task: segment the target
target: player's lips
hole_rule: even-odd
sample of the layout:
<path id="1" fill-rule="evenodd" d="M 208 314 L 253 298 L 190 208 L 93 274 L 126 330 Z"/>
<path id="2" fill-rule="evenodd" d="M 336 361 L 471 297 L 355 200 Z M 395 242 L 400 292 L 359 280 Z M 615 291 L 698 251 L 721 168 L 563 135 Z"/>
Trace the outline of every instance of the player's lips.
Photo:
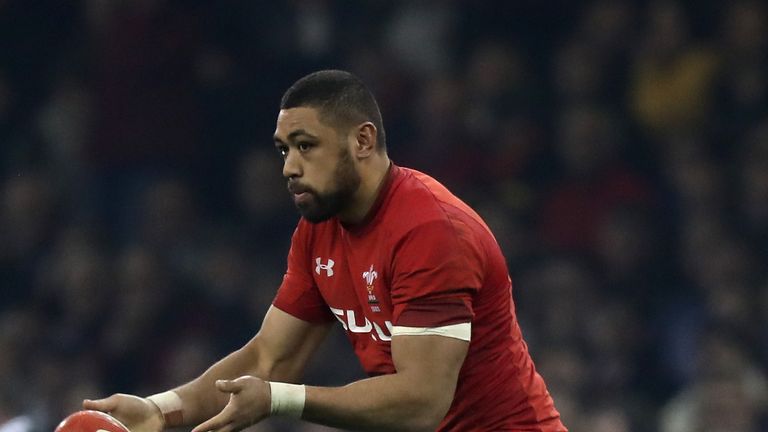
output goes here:
<path id="1" fill-rule="evenodd" d="M 305 203 L 309 200 L 311 199 L 311 194 L 308 192 L 304 192 L 302 193 L 293 195 L 293 198 L 295 205 L 299 206 Z"/>
<path id="2" fill-rule="evenodd" d="M 298 205 L 310 199 L 311 194 L 311 190 L 307 187 L 294 183 L 288 183 L 288 188 L 289 192 L 293 195 L 294 203 Z"/>
<path id="3" fill-rule="evenodd" d="M 308 192 L 310 191 L 310 188 L 302 185 L 298 183 L 289 182 L 287 185 L 287 188 L 289 192 L 296 195 Z"/>

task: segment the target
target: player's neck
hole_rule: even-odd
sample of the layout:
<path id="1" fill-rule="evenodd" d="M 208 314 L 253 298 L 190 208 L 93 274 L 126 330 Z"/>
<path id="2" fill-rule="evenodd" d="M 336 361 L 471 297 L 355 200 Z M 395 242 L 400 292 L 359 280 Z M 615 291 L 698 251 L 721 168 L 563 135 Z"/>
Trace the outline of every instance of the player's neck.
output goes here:
<path id="1" fill-rule="evenodd" d="M 338 214 L 339 221 L 347 225 L 354 225 L 363 221 L 366 217 L 376 201 L 390 167 L 390 161 L 387 155 L 385 154 L 370 161 L 370 165 L 363 167 L 361 174 L 361 183 L 357 191 L 354 196 L 353 201 L 348 208 Z"/>

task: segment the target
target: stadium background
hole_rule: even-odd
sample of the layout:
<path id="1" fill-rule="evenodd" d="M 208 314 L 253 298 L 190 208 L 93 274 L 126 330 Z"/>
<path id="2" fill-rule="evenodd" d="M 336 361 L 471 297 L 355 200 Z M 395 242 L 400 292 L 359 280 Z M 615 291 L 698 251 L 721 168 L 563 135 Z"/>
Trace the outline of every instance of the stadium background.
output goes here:
<path id="1" fill-rule="evenodd" d="M 270 143 L 280 95 L 296 78 L 319 68 L 346 68 L 366 79 L 380 100 L 393 161 L 431 173 L 480 211 L 494 229 L 509 261 L 521 324 L 533 355 L 571 431 L 751 432 L 768 430 L 766 366 L 768 359 L 768 17 L 761 1 L 446 1 L 362 1 L 0 0 L 0 425 L 2 432 L 48 431 L 84 399 L 117 391 L 149 394 L 187 380 L 253 335 L 282 276 L 290 234 L 297 219 L 280 176 L 281 161 Z M 307 373 L 309 383 L 341 384 L 361 374 L 339 330 Z M 254 428 L 260 431 L 319 431 L 320 427 L 275 421 Z"/>

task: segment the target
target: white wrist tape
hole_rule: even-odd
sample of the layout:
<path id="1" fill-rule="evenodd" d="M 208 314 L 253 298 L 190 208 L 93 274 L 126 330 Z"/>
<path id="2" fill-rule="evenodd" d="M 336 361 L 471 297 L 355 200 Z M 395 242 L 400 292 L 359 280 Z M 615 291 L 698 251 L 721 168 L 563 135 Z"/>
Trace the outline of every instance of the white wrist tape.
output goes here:
<path id="1" fill-rule="evenodd" d="M 166 392 L 155 394 L 146 398 L 154 403 L 160 410 L 164 418 L 166 427 L 172 427 L 181 425 L 183 423 L 182 412 L 182 400 L 176 392 L 172 391 L 166 391 Z"/>
<path id="2" fill-rule="evenodd" d="M 300 385 L 277 382 L 269 382 L 271 393 L 271 414 L 276 415 L 297 418 L 301 418 L 304 408 L 306 396 L 306 390 L 304 385 Z"/>

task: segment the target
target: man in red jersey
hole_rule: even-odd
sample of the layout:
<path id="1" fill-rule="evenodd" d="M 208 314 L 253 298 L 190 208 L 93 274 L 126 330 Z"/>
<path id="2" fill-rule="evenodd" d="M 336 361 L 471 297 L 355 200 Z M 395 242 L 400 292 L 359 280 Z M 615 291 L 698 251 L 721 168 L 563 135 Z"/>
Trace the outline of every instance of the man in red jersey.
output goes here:
<path id="1" fill-rule="evenodd" d="M 272 415 L 288 416 L 335 427 L 360 430 L 515 431 L 566 431 L 543 381 L 534 368 L 516 319 L 508 270 L 498 244 L 481 218 L 437 181 L 418 171 L 394 165 L 387 156 L 382 119 L 374 97 L 360 80 L 344 71 L 318 71 L 299 80 L 284 94 L 273 140 L 284 161 L 283 174 L 302 217 L 293 235 L 286 275 L 257 335 L 242 348 L 219 361 L 198 378 L 175 389 L 144 398 L 119 394 L 97 401 L 84 401 L 85 408 L 110 412 L 135 432 L 158 432 L 164 428 L 198 424 L 192 432 L 234 432 Z M 307 361 L 337 320 L 342 324 L 363 367 L 370 377 L 339 388 L 298 385 Z"/>

